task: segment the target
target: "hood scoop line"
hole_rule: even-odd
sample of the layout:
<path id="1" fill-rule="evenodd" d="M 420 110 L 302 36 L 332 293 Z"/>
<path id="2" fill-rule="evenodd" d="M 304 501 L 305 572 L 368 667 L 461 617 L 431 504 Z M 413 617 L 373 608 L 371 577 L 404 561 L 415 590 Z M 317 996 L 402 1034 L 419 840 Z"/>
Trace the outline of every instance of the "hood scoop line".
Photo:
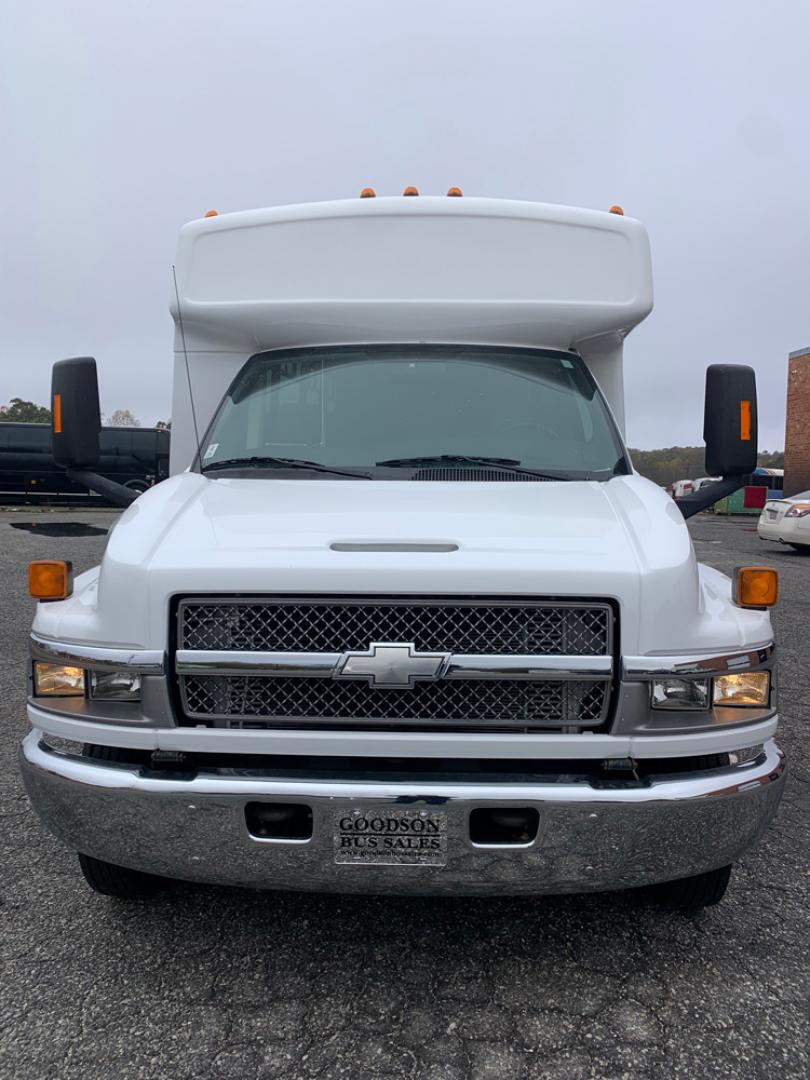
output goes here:
<path id="1" fill-rule="evenodd" d="M 408 552 L 445 553 L 459 550 L 459 545 L 455 543 L 423 542 L 371 542 L 334 542 L 329 545 L 331 550 L 341 552 Z"/>

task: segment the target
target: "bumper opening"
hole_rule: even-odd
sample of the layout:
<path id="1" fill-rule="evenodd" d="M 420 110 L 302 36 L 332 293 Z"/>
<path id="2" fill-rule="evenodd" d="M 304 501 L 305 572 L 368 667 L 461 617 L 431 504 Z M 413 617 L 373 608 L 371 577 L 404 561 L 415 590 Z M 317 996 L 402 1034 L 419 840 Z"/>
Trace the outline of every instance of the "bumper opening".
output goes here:
<path id="1" fill-rule="evenodd" d="M 280 802 L 249 802 L 245 808 L 245 816 L 248 832 L 255 838 L 262 840 L 306 841 L 311 839 L 313 834 L 313 815 L 311 807 L 305 804 Z"/>
<path id="2" fill-rule="evenodd" d="M 539 811 L 533 807 L 482 807 L 471 810 L 469 824 L 470 841 L 477 846 L 522 846 L 532 844 L 537 837 L 540 821 Z"/>

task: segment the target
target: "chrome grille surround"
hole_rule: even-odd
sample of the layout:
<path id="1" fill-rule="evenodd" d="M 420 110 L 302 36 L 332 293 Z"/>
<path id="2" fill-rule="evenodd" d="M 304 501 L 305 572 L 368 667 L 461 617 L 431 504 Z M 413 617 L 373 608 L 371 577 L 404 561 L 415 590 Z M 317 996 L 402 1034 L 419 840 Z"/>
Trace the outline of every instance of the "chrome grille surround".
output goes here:
<path id="1" fill-rule="evenodd" d="M 592 730 L 606 722 L 611 699 L 614 613 L 608 602 L 437 598 L 194 597 L 179 601 L 176 661 L 184 723 L 202 723 L 227 728 L 347 727 L 455 730 Z M 373 643 L 408 642 L 415 656 L 440 652 L 448 658 L 437 678 L 396 688 L 345 679 L 341 674 L 347 654 L 367 650 Z"/>

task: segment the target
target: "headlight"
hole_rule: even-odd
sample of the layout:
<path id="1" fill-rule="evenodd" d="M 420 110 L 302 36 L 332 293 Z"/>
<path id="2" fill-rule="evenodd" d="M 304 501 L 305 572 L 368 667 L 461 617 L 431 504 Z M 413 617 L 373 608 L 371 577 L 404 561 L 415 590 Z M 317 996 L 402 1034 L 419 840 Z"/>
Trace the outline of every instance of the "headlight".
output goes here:
<path id="1" fill-rule="evenodd" d="M 667 678 L 652 681 L 652 708 L 657 709 L 682 710 L 706 710 L 709 706 L 709 679 L 688 679 Z"/>
<path id="2" fill-rule="evenodd" d="M 139 701 L 141 694 L 141 675 L 122 671 L 102 672 L 90 671 L 90 697 L 95 700 L 116 701 Z"/>
<path id="3" fill-rule="evenodd" d="M 36 696 L 46 696 L 57 697 L 70 696 L 85 697 L 85 672 L 83 668 L 36 661 L 34 665 L 34 691 Z"/>
<path id="4" fill-rule="evenodd" d="M 770 676 L 768 671 L 725 675 L 714 679 L 714 705 L 767 707 L 769 703 Z"/>

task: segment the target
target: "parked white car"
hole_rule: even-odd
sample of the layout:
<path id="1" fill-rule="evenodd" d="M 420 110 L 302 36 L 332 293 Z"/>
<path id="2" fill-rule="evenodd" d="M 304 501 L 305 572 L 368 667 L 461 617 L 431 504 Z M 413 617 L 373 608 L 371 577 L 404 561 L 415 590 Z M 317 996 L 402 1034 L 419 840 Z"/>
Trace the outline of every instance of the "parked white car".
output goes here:
<path id="1" fill-rule="evenodd" d="M 767 501 L 759 518 L 757 530 L 759 537 L 764 540 L 773 541 L 789 545 L 800 551 L 810 552 L 810 490 L 806 490 L 790 497 Z"/>

